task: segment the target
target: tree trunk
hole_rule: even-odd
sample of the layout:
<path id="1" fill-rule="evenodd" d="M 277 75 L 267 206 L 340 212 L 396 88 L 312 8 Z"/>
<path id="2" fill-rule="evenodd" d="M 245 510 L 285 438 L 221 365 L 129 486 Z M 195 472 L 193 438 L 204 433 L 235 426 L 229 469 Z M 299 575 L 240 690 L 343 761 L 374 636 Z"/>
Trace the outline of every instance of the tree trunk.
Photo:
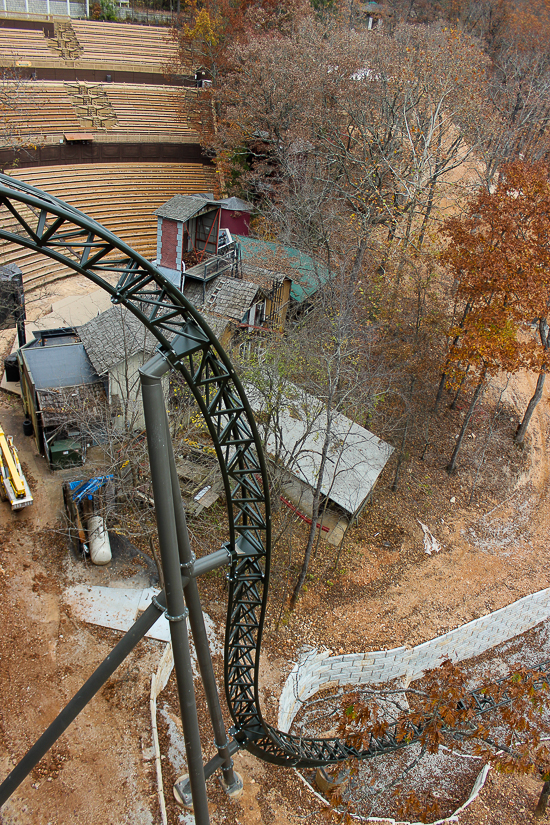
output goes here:
<path id="1" fill-rule="evenodd" d="M 350 273 L 350 280 L 353 286 L 356 283 L 368 244 L 368 238 L 364 236 L 362 239 L 356 252 Z"/>
<path id="2" fill-rule="evenodd" d="M 529 425 L 533 413 L 542 396 L 543 389 L 545 381 L 546 373 L 544 369 L 539 374 L 535 391 L 528 405 L 523 418 L 516 432 L 514 439 L 515 443 L 519 444 L 523 444 L 526 431 Z"/>
<path id="3" fill-rule="evenodd" d="M 443 116 L 440 111 L 438 118 L 438 130 L 437 145 L 435 159 L 435 170 L 430 182 L 428 193 L 427 204 L 420 231 L 417 246 L 418 253 L 422 249 L 429 220 L 434 204 L 435 189 L 439 178 L 441 169 L 440 164 Z"/>
<path id="4" fill-rule="evenodd" d="M 450 361 L 450 357 L 448 355 L 438 389 L 438 391 L 434 407 L 434 414 L 437 414 L 439 406 L 443 393 L 447 376 L 447 371 Z M 465 307 L 462 318 L 459 325 L 459 328 L 463 328 L 466 319 L 471 307 L 470 303 L 468 302 Z M 460 336 L 456 335 L 451 345 L 451 350 L 456 346 L 459 340 Z"/>
<path id="5" fill-rule="evenodd" d="M 409 214 L 407 220 L 405 232 L 402 239 L 402 245 L 400 258 L 395 277 L 395 286 L 396 290 L 393 296 L 397 296 L 397 288 L 399 287 L 407 258 L 406 254 L 409 244 L 413 220 L 415 212 L 416 200 L 411 205 Z"/>
<path id="6" fill-rule="evenodd" d="M 314 498 L 314 505 L 312 509 L 312 521 L 310 527 L 306 549 L 302 566 L 296 585 L 291 597 L 289 607 L 291 611 L 294 610 L 302 588 L 304 584 L 308 569 L 313 547 L 318 516 L 318 499 L 316 508 L 315 503 L 315 496 Z"/>
<path id="7" fill-rule="evenodd" d="M 437 413 L 445 387 L 447 376 L 446 370 L 442 374 L 437 393 L 433 411 L 434 415 Z"/>
<path id="8" fill-rule="evenodd" d="M 417 249 L 420 253 L 424 241 L 428 223 L 433 208 L 435 188 L 437 181 L 437 177 L 435 174 L 431 179 L 426 209 L 424 214 L 417 245 Z"/>
<path id="9" fill-rule="evenodd" d="M 424 444 L 420 458 L 423 462 L 425 460 L 425 456 L 428 448 L 430 444 L 429 439 L 429 431 L 433 413 L 429 413 L 426 418 L 424 434 Z"/>
<path id="10" fill-rule="evenodd" d="M 475 391 L 469 408 L 464 419 L 461 431 L 458 438 L 449 463 L 446 468 L 447 472 L 450 474 L 454 471 L 458 455 L 471 418 L 475 409 L 477 402 L 482 394 L 484 388 L 486 373 L 486 367 L 482 373 L 478 384 Z"/>
<path id="11" fill-rule="evenodd" d="M 404 454 L 404 450 L 406 442 L 407 434 L 409 425 L 410 415 L 407 415 L 401 443 L 400 450 L 397 460 L 396 468 L 393 482 L 391 488 L 394 493 L 398 487 L 399 475 L 402 462 Z"/>
<path id="12" fill-rule="evenodd" d="M 397 221 L 393 221 L 390 225 L 388 234 L 388 238 L 386 242 L 386 248 L 383 255 L 382 259 L 378 267 L 377 272 L 380 275 L 386 275 L 386 266 L 390 256 L 392 246 L 396 235 L 397 227 Z"/>
<path id="13" fill-rule="evenodd" d="M 397 490 L 401 466 L 403 459 L 407 435 L 410 422 L 411 413 L 410 410 L 412 405 L 413 393 L 416 381 L 416 377 L 412 376 L 409 390 L 408 401 L 408 405 L 409 411 L 406 418 L 404 429 L 401 442 L 400 451 L 397 459 L 397 463 L 394 478 L 391 489 L 394 493 Z"/>
<path id="14" fill-rule="evenodd" d="M 330 442 L 330 436 L 332 428 L 332 422 L 327 419 L 327 430 L 322 450 L 318 477 L 314 492 L 312 511 L 312 518 L 302 567 L 294 590 L 289 605 L 291 612 L 295 606 L 306 578 L 315 538 L 320 508 L 321 490 Z"/>
<path id="15" fill-rule="evenodd" d="M 547 807 L 548 799 L 550 795 L 550 781 L 545 781 L 534 813 L 535 818 L 541 819 L 545 816 Z"/>
<path id="16" fill-rule="evenodd" d="M 454 398 L 449 407 L 450 409 L 455 410 L 465 381 L 469 371 L 470 365 L 468 364 L 463 374 L 458 387 Z"/>

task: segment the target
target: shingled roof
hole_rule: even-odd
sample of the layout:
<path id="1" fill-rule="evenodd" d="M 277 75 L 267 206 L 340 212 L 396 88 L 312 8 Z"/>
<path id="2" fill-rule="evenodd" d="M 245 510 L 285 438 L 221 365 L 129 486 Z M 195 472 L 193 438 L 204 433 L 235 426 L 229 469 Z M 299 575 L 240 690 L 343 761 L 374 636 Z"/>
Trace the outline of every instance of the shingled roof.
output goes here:
<path id="1" fill-rule="evenodd" d="M 159 217 L 180 221 L 184 223 L 202 212 L 206 212 L 219 207 L 217 202 L 207 197 L 199 195 L 186 195 L 176 194 L 168 201 L 160 206 L 154 213 Z"/>
<path id="2" fill-rule="evenodd" d="M 216 279 L 206 284 L 205 299 L 203 303 L 203 285 L 190 281 L 185 284 L 184 291 L 185 297 L 199 309 L 203 308 L 206 312 L 232 319 L 240 322 L 254 302 L 259 291 L 258 285 L 248 281 L 220 276 Z"/>
<path id="3" fill-rule="evenodd" d="M 77 329 L 80 338 L 84 345 L 86 352 L 96 371 L 100 375 L 107 373 L 111 367 L 139 352 L 143 352 L 147 356 L 151 355 L 158 341 L 151 334 L 147 332 L 143 325 L 133 314 L 123 307 L 119 306 L 114 306 Z"/>
<path id="4" fill-rule="evenodd" d="M 202 310 L 201 313 L 202 317 L 216 337 L 221 341 L 224 333 L 227 328 L 229 322 L 228 319 L 214 315 Z"/>
<path id="5" fill-rule="evenodd" d="M 234 196 L 218 200 L 217 203 L 227 210 L 237 211 L 242 212 L 252 212 L 254 207 L 250 203 Z"/>
<path id="6" fill-rule="evenodd" d="M 105 420 L 105 411 L 107 399 L 102 382 L 98 383 L 69 387 L 42 389 L 36 391 L 39 407 L 38 411 L 42 418 L 42 423 L 45 428 L 74 425 L 78 427 L 84 417 L 89 427 L 100 423 Z"/>

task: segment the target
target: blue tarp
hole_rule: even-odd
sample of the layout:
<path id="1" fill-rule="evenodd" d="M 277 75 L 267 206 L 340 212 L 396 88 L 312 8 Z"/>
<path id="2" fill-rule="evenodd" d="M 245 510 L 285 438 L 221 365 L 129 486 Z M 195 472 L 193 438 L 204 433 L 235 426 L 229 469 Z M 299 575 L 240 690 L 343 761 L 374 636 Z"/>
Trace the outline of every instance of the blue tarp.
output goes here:
<path id="1" fill-rule="evenodd" d="M 73 501 L 77 504 L 84 498 L 86 497 L 91 499 L 94 493 L 107 483 L 109 480 L 113 480 L 114 476 L 112 475 L 105 475 L 86 480 L 80 480 L 68 483 L 72 495 Z"/>

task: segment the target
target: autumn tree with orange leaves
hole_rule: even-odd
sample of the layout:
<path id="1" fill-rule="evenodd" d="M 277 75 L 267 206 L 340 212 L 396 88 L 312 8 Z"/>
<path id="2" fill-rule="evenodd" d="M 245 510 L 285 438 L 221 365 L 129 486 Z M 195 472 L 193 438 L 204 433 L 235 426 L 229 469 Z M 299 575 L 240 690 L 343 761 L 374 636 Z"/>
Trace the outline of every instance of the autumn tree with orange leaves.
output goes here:
<path id="1" fill-rule="evenodd" d="M 444 380 L 452 384 L 467 372 L 477 376 L 477 385 L 447 470 L 452 471 L 474 408 L 482 392 L 487 377 L 500 371 L 513 373 L 524 367 L 536 368 L 540 374 L 537 388 L 516 435 L 516 441 L 522 442 L 533 411 L 540 398 L 549 361 L 548 315 L 550 311 L 550 188 L 547 166 L 517 161 L 503 167 L 495 191 L 491 193 L 483 191 L 469 203 L 464 217 L 446 220 L 442 231 L 450 242 L 441 259 L 456 277 L 458 302 L 462 307 L 462 319 L 451 331 L 452 343 L 444 371 Z M 538 328 L 538 342 L 532 331 L 535 322 Z"/>
<path id="2" fill-rule="evenodd" d="M 545 782 L 535 815 L 541 818 L 545 814 L 548 780 L 550 776 L 550 752 L 547 739 L 549 731 L 547 718 L 542 713 L 548 700 L 547 661 L 537 668 L 522 667 L 495 683 L 482 686 L 470 694 L 468 673 L 459 665 L 446 660 L 437 668 L 426 671 L 422 678 L 407 686 L 371 686 L 342 696 L 338 736 L 348 745 L 359 751 L 368 749 L 372 738 L 394 740 L 398 748 L 411 747 L 411 759 L 399 778 L 391 783 L 398 789 L 404 785 L 411 770 L 428 754 L 437 754 L 442 747 L 479 757 L 501 773 L 531 774 L 539 777 Z M 410 791 L 405 797 L 400 816 L 439 818 L 437 799 L 428 792 L 422 800 Z M 345 787 L 341 786 L 331 798 L 339 822 L 352 821 L 353 808 L 346 796 Z M 372 790 L 371 814 L 381 793 L 392 789 L 385 787 L 378 791 Z"/>
<path id="3" fill-rule="evenodd" d="M 307 0 L 207 0 L 203 3 L 196 0 L 185 0 L 181 4 L 181 14 L 176 26 L 172 31 L 172 38 L 178 44 L 181 65 L 186 65 L 190 60 L 195 69 L 202 69 L 208 78 L 215 81 L 228 70 L 230 48 L 246 43 L 250 37 L 272 33 L 289 34 L 297 20 L 311 14 L 312 9 Z"/>

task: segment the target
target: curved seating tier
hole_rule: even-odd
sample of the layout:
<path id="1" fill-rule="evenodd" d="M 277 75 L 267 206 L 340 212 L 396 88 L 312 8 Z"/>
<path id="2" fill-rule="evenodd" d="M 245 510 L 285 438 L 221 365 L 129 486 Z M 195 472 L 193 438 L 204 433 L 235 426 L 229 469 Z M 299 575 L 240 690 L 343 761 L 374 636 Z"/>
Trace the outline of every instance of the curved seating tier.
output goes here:
<path id="1" fill-rule="evenodd" d="M 68 131 L 76 131 L 83 129 L 63 82 L 29 82 L 14 85 L 14 100 L 17 105 L 10 118 L 13 132 L 20 136 L 28 138 L 31 142 L 40 143 L 46 136 L 54 134 L 58 135 Z"/>
<path id="2" fill-rule="evenodd" d="M 170 38 L 170 30 L 166 28 L 103 22 L 72 20 L 72 27 L 83 50 L 78 62 L 90 62 L 107 64 L 115 62 L 120 63 L 126 62 L 161 71 L 172 63 L 177 55 L 176 45 Z"/>
<path id="3" fill-rule="evenodd" d="M 186 90 L 186 98 L 183 97 L 181 87 L 137 85 L 131 84 L 105 84 L 103 87 L 117 117 L 116 128 L 127 130 L 146 131 L 183 131 L 187 133 L 194 132 L 184 114 L 185 108 L 188 104 L 190 89 Z"/>
<path id="4" fill-rule="evenodd" d="M 171 37 L 169 28 L 121 23 L 73 20 L 55 25 L 69 30 L 71 38 L 70 48 L 61 46 L 59 39 L 46 37 L 42 30 L 0 27 L 0 66 L 48 66 L 84 68 L 97 67 L 108 72 L 110 67 L 120 72 L 126 67 L 132 71 L 141 71 L 162 75 L 167 73 L 177 62 L 178 52 L 177 45 Z M 192 74 L 191 55 L 187 56 L 185 73 Z"/>
<path id="5" fill-rule="evenodd" d="M 99 137 L 109 132 L 137 133 L 141 135 L 154 132 L 152 139 L 158 140 L 158 133 L 179 134 L 183 142 L 199 142 L 199 137 L 184 114 L 185 108 L 193 105 L 193 90 L 187 89 L 185 98 L 180 87 L 128 84 L 99 84 L 71 82 L 43 81 L 34 82 L 28 81 L 20 84 L 14 82 L 13 108 L 10 117 L 10 133 L 29 140 L 33 143 L 40 143 L 50 136 L 60 136 L 67 132 L 90 131 Z"/>
<path id="6" fill-rule="evenodd" d="M 73 166 L 37 167 L 17 170 L 13 176 L 60 198 L 94 218 L 149 259 L 156 258 L 157 219 L 152 212 L 174 195 L 217 190 L 215 167 L 196 164 L 81 164 Z M 27 292 L 74 273 L 46 257 L 5 242 L 0 242 L 0 259 L 5 263 L 16 263 L 22 270 Z"/>
<path id="7" fill-rule="evenodd" d="M 7 27 L 0 27 L 0 56 L 2 65 L 20 65 L 22 61 L 31 61 L 35 59 L 53 61 L 60 59 L 48 46 L 48 40 L 41 30 L 14 29 Z"/>

